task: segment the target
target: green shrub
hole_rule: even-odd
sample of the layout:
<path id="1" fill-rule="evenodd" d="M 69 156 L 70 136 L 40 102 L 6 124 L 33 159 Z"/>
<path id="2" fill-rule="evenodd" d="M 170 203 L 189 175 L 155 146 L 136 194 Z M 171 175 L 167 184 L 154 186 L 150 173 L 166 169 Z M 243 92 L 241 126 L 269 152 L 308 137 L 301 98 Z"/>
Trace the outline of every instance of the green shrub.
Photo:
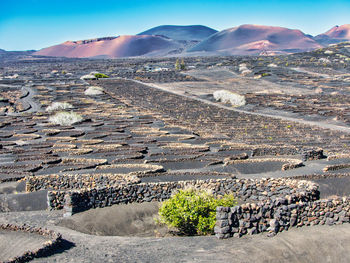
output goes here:
<path id="1" fill-rule="evenodd" d="M 178 229 L 181 234 L 192 235 L 200 234 L 201 235 L 212 234 L 216 221 L 216 207 L 221 206 L 230 207 L 237 204 L 233 194 L 223 196 L 222 198 L 215 198 L 213 194 L 203 190 L 187 189 L 189 190 L 181 190 L 174 195 L 169 199 L 163 202 L 159 210 L 160 222 L 165 224 L 169 227 L 174 227 Z"/>
<path id="2" fill-rule="evenodd" d="M 175 68 L 176 70 L 180 70 L 181 68 L 180 67 L 180 63 L 179 59 L 177 59 L 175 64 Z"/>
<path id="3" fill-rule="evenodd" d="M 110 77 L 102 73 L 96 73 L 93 75 L 97 78 L 108 78 Z"/>
<path id="4" fill-rule="evenodd" d="M 262 77 L 271 76 L 271 74 L 269 73 L 262 73 L 261 75 Z"/>
<path id="5" fill-rule="evenodd" d="M 186 63 L 185 65 L 184 59 L 181 59 L 181 61 L 178 59 L 177 58 L 175 65 L 175 69 L 178 70 L 185 70 L 186 68 Z"/>

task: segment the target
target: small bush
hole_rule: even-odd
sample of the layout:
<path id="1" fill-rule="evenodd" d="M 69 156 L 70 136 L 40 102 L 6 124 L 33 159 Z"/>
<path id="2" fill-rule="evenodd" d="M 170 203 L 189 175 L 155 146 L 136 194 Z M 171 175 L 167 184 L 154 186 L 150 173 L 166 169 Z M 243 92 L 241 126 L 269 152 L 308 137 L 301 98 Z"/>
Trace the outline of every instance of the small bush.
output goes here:
<path id="1" fill-rule="evenodd" d="M 85 80 L 95 80 L 98 78 L 91 74 L 87 74 L 89 75 L 84 75 L 81 77 L 80 78 L 80 79 Z"/>
<path id="2" fill-rule="evenodd" d="M 45 109 L 47 110 L 45 111 L 52 111 L 68 109 L 73 108 L 73 107 L 70 103 L 64 102 L 55 102 L 53 103 Z"/>
<path id="3" fill-rule="evenodd" d="M 323 53 L 326 54 L 330 55 L 334 53 L 332 50 L 327 50 Z"/>
<path id="4" fill-rule="evenodd" d="M 232 106 L 241 106 L 245 105 L 246 101 L 245 102 L 245 97 L 241 95 L 229 91 L 223 90 L 218 90 L 213 93 L 213 97 L 218 101 L 220 101 L 224 103 L 231 103 Z"/>
<path id="5" fill-rule="evenodd" d="M 93 75 L 97 78 L 108 78 L 110 77 L 102 73 L 96 73 Z"/>
<path id="6" fill-rule="evenodd" d="M 236 205 L 236 202 L 233 195 L 226 195 L 220 199 L 215 198 L 214 195 L 206 191 L 202 190 L 186 189 L 188 190 L 181 190 L 171 197 L 170 199 L 163 202 L 159 210 L 160 222 L 165 224 L 169 227 L 176 227 L 182 234 L 191 235 L 201 234 L 199 235 L 213 234 L 213 230 L 216 222 L 216 208 L 219 206 L 223 206 L 230 207 Z"/>
<path id="7" fill-rule="evenodd" d="M 84 95 L 99 95 L 103 94 L 103 88 L 96 86 L 92 86 L 90 87 L 87 89 L 86 89 L 84 93 L 86 94 Z"/>
<path id="8" fill-rule="evenodd" d="M 181 61 L 178 59 L 177 58 L 175 65 L 175 69 L 178 70 L 185 70 L 186 68 L 186 63 L 185 65 L 184 59 L 181 59 Z"/>
<path id="9" fill-rule="evenodd" d="M 271 76 L 271 74 L 269 73 L 262 73 L 261 75 L 262 77 Z"/>
<path id="10" fill-rule="evenodd" d="M 67 126 L 65 125 L 71 125 L 82 121 L 83 120 L 82 116 L 76 113 L 72 112 L 57 112 L 57 113 L 49 118 L 49 120 L 50 122 L 55 124 Z"/>

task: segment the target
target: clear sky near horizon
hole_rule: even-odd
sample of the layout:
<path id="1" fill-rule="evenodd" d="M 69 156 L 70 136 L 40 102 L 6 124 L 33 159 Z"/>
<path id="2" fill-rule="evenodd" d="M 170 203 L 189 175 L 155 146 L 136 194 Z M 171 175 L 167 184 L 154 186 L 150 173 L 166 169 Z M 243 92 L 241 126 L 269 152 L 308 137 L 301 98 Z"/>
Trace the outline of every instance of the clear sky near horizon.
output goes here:
<path id="1" fill-rule="evenodd" d="M 77 0 L 0 0 L 0 48 L 7 50 L 22 50 L 39 49 L 64 42 L 68 40 L 77 40 L 108 36 L 127 35 L 133 35 L 159 25 L 204 25 L 219 30 L 225 29 L 243 24 L 255 24 L 279 26 L 302 30 L 306 34 L 316 35 L 325 32 L 335 25 L 350 24 L 350 0 L 320 0 L 316 1 L 298 0 L 255 0 L 251 1 L 237 0 L 179 0 L 175 1 L 159 0 L 107 0 L 101 1 Z"/>

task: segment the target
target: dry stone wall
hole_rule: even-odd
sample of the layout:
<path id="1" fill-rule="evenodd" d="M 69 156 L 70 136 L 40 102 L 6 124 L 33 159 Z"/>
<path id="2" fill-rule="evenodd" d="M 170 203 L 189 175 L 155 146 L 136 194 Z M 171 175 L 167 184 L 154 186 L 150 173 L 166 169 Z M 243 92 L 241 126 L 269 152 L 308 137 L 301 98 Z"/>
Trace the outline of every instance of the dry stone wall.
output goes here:
<path id="1" fill-rule="evenodd" d="M 31 192 L 45 189 L 46 190 L 61 190 L 78 189 L 100 187 L 107 187 L 115 185 L 130 183 L 137 183 L 141 180 L 138 177 L 130 174 L 83 174 L 52 174 L 54 175 L 42 176 L 28 176 L 26 179 L 26 191 Z"/>
<path id="2" fill-rule="evenodd" d="M 40 257 L 44 256 L 48 254 L 58 246 L 62 242 L 62 237 L 60 233 L 57 233 L 51 230 L 41 228 L 33 227 L 26 225 L 1 224 L 0 225 L 0 230 L 9 231 L 18 231 L 30 233 L 39 235 L 47 237 L 49 240 L 43 243 L 42 247 L 31 251 L 26 251 L 23 255 L 8 259 L 3 263 L 12 263 L 27 262 L 33 259 L 33 258 Z"/>
<path id="3" fill-rule="evenodd" d="M 346 197 L 326 200 L 314 200 L 303 198 L 298 200 L 298 198 L 279 198 L 275 200 L 268 200 L 257 203 L 248 203 L 243 205 L 232 207 L 218 207 L 216 216 L 217 220 L 214 230 L 215 234 L 218 238 L 228 238 L 234 236 L 240 237 L 246 234 L 257 234 L 263 232 L 268 232 L 271 237 L 281 231 L 287 230 L 292 227 L 296 227 L 318 225 L 331 225 L 336 224 L 349 223 L 350 209 L 350 197 Z"/>
<path id="4" fill-rule="evenodd" d="M 297 200 L 309 201 L 317 199 L 319 194 L 316 184 L 310 182 L 287 179 L 265 179 L 261 180 L 241 179 L 220 179 L 183 181 L 173 182 L 151 183 L 146 183 L 123 185 L 117 185 L 109 187 L 93 188 L 87 188 L 79 190 L 57 191 L 48 191 L 48 207 L 51 209 L 65 209 L 66 215 L 70 215 L 92 208 L 110 206 L 116 204 L 123 204 L 137 202 L 163 201 L 169 198 L 173 192 L 179 189 L 193 188 L 198 189 L 207 189 L 211 191 L 216 195 L 223 195 L 227 193 L 232 193 L 240 200 L 253 202 L 257 202 L 267 200 L 276 200 L 286 196 L 295 202 Z"/>

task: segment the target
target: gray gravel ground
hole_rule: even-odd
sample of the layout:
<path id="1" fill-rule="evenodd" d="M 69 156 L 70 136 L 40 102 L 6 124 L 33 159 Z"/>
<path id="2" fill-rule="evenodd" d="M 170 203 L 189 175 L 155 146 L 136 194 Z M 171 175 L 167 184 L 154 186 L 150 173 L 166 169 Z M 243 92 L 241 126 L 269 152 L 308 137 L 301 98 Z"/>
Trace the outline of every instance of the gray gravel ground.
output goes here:
<path id="1" fill-rule="evenodd" d="M 18 231 L 8 231 L 0 230 L 0 261 L 4 261 L 7 259 L 12 258 L 23 255 L 26 251 L 31 250 L 31 251 L 39 249 L 44 246 L 44 242 L 48 241 L 49 239 L 37 234 L 29 233 Z"/>
<path id="2" fill-rule="evenodd" d="M 31 212 L 16 212 L 6 213 L 0 218 L 0 222 L 25 223 L 37 226 L 45 226 L 61 233 L 67 242 L 49 257 L 36 259 L 31 262 L 350 262 L 350 225 L 304 227 L 300 229 L 294 229 L 281 233 L 271 239 L 264 234 L 253 236 L 247 236 L 240 239 L 234 238 L 223 240 L 219 240 L 212 236 L 204 237 L 177 237 L 155 238 L 104 236 L 94 236 L 80 233 L 64 227 L 56 226 L 55 223 L 62 218 L 62 212 L 35 211 Z"/>

